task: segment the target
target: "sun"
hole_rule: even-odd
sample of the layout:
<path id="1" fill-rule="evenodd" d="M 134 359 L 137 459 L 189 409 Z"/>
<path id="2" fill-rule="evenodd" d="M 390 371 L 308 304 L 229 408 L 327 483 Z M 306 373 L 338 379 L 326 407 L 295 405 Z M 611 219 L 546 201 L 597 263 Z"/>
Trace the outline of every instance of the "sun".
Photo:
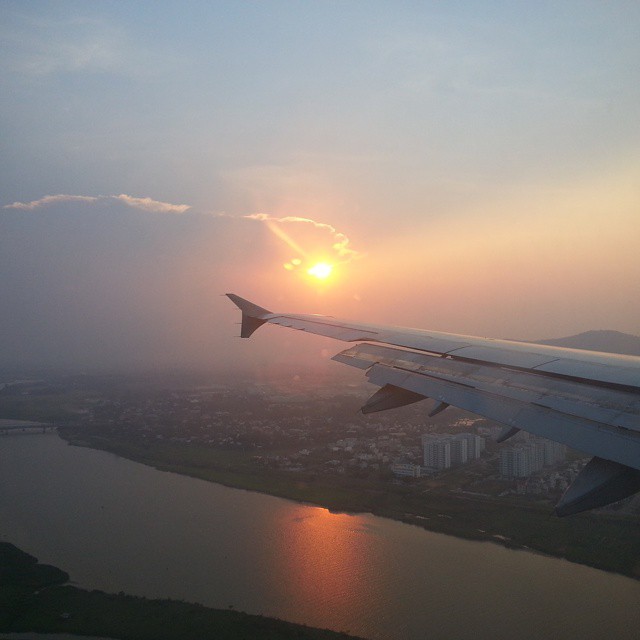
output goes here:
<path id="1" fill-rule="evenodd" d="M 334 267 L 328 263 L 322 262 L 317 263 L 307 270 L 308 274 L 318 279 L 323 280 L 327 279 L 331 274 Z"/>

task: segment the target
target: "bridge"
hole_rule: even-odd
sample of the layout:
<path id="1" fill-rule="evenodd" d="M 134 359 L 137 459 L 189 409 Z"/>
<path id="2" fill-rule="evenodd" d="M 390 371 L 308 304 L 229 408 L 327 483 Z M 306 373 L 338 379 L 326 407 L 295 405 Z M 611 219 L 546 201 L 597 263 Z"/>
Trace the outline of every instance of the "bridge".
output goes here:
<path id="1" fill-rule="evenodd" d="M 0 435 L 6 435 L 20 433 L 45 433 L 45 432 L 54 430 L 58 427 L 52 424 L 33 421 L 6 419 L 0 419 Z"/>

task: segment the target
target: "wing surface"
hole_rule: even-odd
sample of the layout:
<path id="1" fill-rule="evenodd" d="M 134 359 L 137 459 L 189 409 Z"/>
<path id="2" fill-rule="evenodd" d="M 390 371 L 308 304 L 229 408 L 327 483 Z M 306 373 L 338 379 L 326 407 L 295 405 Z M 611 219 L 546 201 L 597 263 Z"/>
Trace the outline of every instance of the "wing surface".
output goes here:
<path id="1" fill-rule="evenodd" d="M 502 423 L 506 427 L 499 440 L 504 440 L 522 429 L 595 456 L 556 506 L 556 513 L 566 515 L 610 503 L 640 490 L 640 358 L 533 344 L 393 327 L 355 323 L 325 316 L 273 313 L 233 294 L 226 294 L 242 311 L 242 337 L 248 337 L 264 322 L 358 344 L 334 356 L 333 360 L 365 370 L 368 380 L 381 388 L 363 405 L 362 412 L 369 413 L 401 406 L 427 398 L 435 399 L 438 404 L 430 415 L 452 405 Z"/>

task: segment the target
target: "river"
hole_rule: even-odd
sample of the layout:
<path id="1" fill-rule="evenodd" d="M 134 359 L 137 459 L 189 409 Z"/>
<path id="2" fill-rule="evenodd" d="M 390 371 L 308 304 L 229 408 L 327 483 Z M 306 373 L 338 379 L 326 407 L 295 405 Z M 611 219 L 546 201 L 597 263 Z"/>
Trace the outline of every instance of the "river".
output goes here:
<path id="1" fill-rule="evenodd" d="M 9 541 L 43 561 L 65 569 L 78 586 L 152 597 L 166 597 L 267 615 L 305 624 L 345 631 L 375 639 L 440 639 L 637 638 L 640 627 L 640 582 L 529 552 L 509 550 L 493 544 L 463 540 L 366 514 L 335 514 L 323 509 L 261 494 L 238 490 L 154 469 L 105 452 L 69 446 L 55 434 L 19 435 L 0 437 L 0 539 Z"/>

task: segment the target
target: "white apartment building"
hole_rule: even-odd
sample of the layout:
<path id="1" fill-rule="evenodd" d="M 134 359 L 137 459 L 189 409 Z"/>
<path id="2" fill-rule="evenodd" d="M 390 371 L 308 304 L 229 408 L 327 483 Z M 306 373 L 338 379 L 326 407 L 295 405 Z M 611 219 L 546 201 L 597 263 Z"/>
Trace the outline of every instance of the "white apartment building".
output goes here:
<path id="1" fill-rule="evenodd" d="M 439 470 L 447 469 L 451 467 L 451 440 L 437 436 L 426 434 L 422 436 L 423 452 L 423 458 L 424 466 L 430 469 Z"/>
<path id="2" fill-rule="evenodd" d="M 501 476 L 505 478 L 518 478 L 527 477 L 539 471 L 545 466 L 550 466 L 564 459 L 566 446 L 540 438 L 532 438 L 523 443 L 515 446 L 503 448 L 500 452 L 500 461 L 499 466 Z"/>
<path id="3" fill-rule="evenodd" d="M 474 460 L 479 458 L 485 449 L 485 439 L 478 435 L 471 433 L 461 433 L 454 437 L 466 440 L 467 444 L 467 460 Z"/>
<path id="4" fill-rule="evenodd" d="M 440 435 L 424 434 L 422 438 L 424 466 L 431 469 L 440 470 L 464 464 L 471 460 L 479 458 L 485 447 L 485 439 L 472 433 L 463 433 L 455 435 L 445 434 Z"/>
<path id="5" fill-rule="evenodd" d="M 527 477 L 532 474 L 531 461 L 531 457 L 528 449 L 523 446 L 505 447 L 500 452 L 500 461 L 499 465 L 500 471 L 500 475 L 505 478 L 518 478 Z"/>
<path id="6" fill-rule="evenodd" d="M 546 439 L 543 440 L 544 450 L 544 466 L 551 466 L 565 459 L 566 451 L 566 445 Z"/>
<path id="7" fill-rule="evenodd" d="M 458 436 L 449 436 L 448 439 L 451 446 L 451 466 L 458 466 L 464 464 L 468 461 L 468 444 L 467 440 Z"/>

